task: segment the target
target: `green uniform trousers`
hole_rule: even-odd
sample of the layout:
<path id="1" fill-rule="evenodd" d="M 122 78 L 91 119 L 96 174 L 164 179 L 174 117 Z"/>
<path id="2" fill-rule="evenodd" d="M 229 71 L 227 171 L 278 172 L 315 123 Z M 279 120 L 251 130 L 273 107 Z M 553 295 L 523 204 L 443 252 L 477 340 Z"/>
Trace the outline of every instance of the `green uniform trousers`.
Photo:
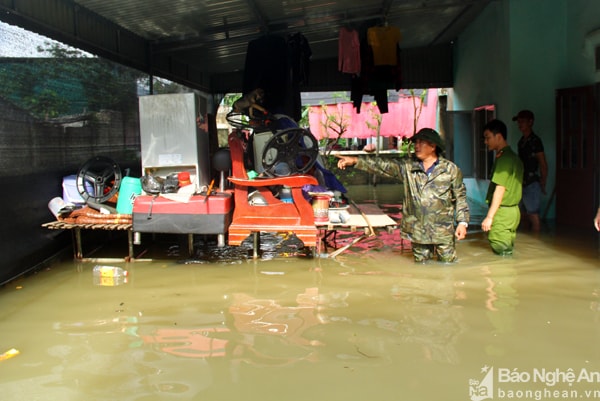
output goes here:
<path id="1" fill-rule="evenodd" d="M 493 251 L 497 254 L 505 256 L 508 255 L 512 255 L 516 236 L 516 232 L 520 221 L 520 211 L 518 205 L 512 206 L 501 206 L 494 216 L 491 228 L 488 234 L 488 240 Z"/>

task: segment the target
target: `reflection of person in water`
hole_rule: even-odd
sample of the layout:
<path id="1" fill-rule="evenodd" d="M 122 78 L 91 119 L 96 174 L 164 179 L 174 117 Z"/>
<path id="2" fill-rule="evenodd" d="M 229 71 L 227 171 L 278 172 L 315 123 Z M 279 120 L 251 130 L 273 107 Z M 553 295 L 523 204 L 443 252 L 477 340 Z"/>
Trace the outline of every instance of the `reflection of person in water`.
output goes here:
<path id="1" fill-rule="evenodd" d="M 493 327 L 492 338 L 493 342 L 487 344 L 485 350 L 488 355 L 497 356 L 505 355 L 506 342 L 510 338 L 512 338 L 511 334 L 514 330 L 514 318 L 516 307 L 519 303 L 518 294 L 513 285 L 516 278 L 516 269 L 511 266 L 495 266 L 492 268 L 485 266 L 484 270 L 486 273 L 485 278 L 487 285 L 486 292 L 488 295 L 486 302 L 486 314 Z"/>
<path id="2" fill-rule="evenodd" d="M 338 304 L 334 296 L 328 293 L 321 312 L 327 325 L 310 333 L 327 345 L 320 350 L 323 359 L 344 357 L 352 360 L 354 365 L 375 365 L 380 366 L 387 361 L 391 362 L 397 358 L 403 358 L 405 352 L 412 352 L 415 348 L 420 350 L 424 359 L 443 363 L 454 364 L 460 362 L 456 346 L 465 328 L 462 309 L 456 305 L 465 298 L 463 288 L 455 280 L 455 272 L 451 269 L 421 271 L 417 274 L 386 275 L 384 280 L 392 282 L 388 293 L 372 293 L 366 289 L 367 294 L 356 299 L 357 291 L 351 291 L 343 301 L 343 308 L 332 306 Z M 386 311 L 390 306 L 390 296 L 394 305 L 393 319 Z M 385 275 L 382 271 L 355 273 L 362 275 Z"/>
<path id="3" fill-rule="evenodd" d="M 461 335 L 465 330 L 465 326 L 462 311 L 457 305 L 464 297 L 464 293 L 455 280 L 453 270 L 445 269 L 425 275 L 416 275 L 412 277 L 406 277 L 391 290 L 393 298 L 400 301 L 399 310 L 402 314 L 403 325 L 399 329 L 406 342 L 419 344 L 425 359 L 440 362 L 454 364 L 460 362 L 456 347 Z"/>
<path id="4" fill-rule="evenodd" d="M 258 299 L 245 294 L 235 294 L 229 312 L 233 319 L 233 325 L 238 332 L 243 335 L 243 340 L 234 347 L 233 356 L 234 364 L 242 361 L 259 366 L 286 365 L 302 360 L 313 360 L 315 351 L 312 347 L 322 345 L 317 341 L 310 340 L 303 335 L 306 330 L 321 323 L 317 317 L 315 308 L 318 300 L 318 289 L 307 288 L 305 294 L 299 294 L 297 298 L 298 306 L 283 306 L 272 299 Z M 275 336 L 287 345 L 297 345 L 302 352 L 293 352 L 293 355 L 273 355 L 260 349 L 262 343 L 260 339 L 265 336 Z M 272 350 L 272 344 L 268 341 L 268 350 Z"/>

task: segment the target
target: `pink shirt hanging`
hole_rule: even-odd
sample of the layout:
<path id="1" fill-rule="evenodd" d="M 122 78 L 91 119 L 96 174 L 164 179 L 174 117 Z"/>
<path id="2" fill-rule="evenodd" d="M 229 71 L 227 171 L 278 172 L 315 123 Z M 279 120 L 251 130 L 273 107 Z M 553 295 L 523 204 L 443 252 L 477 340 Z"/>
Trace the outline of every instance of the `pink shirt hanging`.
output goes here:
<path id="1" fill-rule="evenodd" d="M 359 74 L 361 69 L 360 50 L 360 44 L 358 32 L 355 30 L 344 27 L 342 27 L 339 32 L 338 64 L 338 70 L 344 73 L 353 74 Z"/>

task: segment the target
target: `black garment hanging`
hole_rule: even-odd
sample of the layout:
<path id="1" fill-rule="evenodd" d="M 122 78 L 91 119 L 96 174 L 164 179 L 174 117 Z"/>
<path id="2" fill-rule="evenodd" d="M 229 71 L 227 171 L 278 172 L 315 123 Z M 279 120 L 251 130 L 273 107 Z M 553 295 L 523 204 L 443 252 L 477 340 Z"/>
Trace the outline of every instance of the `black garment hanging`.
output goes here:
<path id="1" fill-rule="evenodd" d="M 288 36 L 288 43 L 292 73 L 292 82 L 299 85 L 304 85 L 308 83 L 310 71 L 309 65 L 312 52 L 308 41 L 302 33 L 298 32 Z"/>
<path id="2" fill-rule="evenodd" d="M 291 110 L 286 110 L 285 104 L 289 86 L 289 75 L 290 68 L 288 46 L 286 39 L 282 36 L 271 34 L 267 34 L 248 43 L 243 78 L 243 95 L 247 94 L 258 88 L 263 89 L 265 94 L 263 106 L 271 113 L 276 114 L 280 113 L 289 115 Z"/>
<path id="3" fill-rule="evenodd" d="M 291 74 L 290 93 L 288 97 L 288 103 L 287 109 L 291 110 L 290 116 L 297 122 L 302 118 L 301 95 L 301 87 L 308 83 L 310 70 L 309 65 L 312 52 L 308 41 L 303 34 L 297 33 L 289 35 L 287 39 L 288 45 L 291 69 Z"/>
<path id="4" fill-rule="evenodd" d="M 351 83 L 351 98 L 353 105 L 358 113 L 360 113 L 363 95 L 368 94 L 374 97 L 379 111 L 383 114 L 389 112 L 387 90 L 393 88 L 397 90 L 401 89 L 400 47 L 396 45 L 396 65 L 375 65 L 373 49 L 368 43 L 367 33 L 370 26 L 363 24 L 359 32 L 361 55 L 361 72 L 360 76 L 353 76 Z"/>

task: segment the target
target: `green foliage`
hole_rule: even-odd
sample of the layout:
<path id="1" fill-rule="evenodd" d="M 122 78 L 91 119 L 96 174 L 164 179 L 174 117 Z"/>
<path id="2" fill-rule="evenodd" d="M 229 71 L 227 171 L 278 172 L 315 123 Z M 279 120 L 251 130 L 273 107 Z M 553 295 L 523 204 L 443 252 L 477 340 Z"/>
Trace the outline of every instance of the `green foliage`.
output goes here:
<path id="1" fill-rule="evenodd" d="M 235 101 L 239 99 L 242 95 L 241 93 L 227 93 L 223 98 L 221 102 L 222 105 L 232 107 Z"/>
<path id="2" fill-rule="evenodd" d="M 413 106 L 414 117 L 413 128 L 413 135 L 416 134 L 417 130 L 418 121 L 422 112 L 422 109 L 424 104 L 424 100 L 427 93 L 427 90 L 422 90 L 419 96 L 417 96 L 414 89 L 410 89 L 410 93 L 412 98 Z M 417 98 L 419 100 L 417 103 Z"/>
<path id="3" fill-rule="evenodd" d="M 399 151 L 400 155 L 405 155 L 410 153 L 414 153 L 414 142 L 409 140 L 403 140 L 400 146 L 400 147 Z"/>
<path id="4" fill-rule="evenodd" d="M 69 106 L 67 100 L 61 97 L 54 91 L 45 87 L 38 93 L 32 96 L 28 95 L 23 98 L 23 102 L 28 110 L 34 115 L 44 117 L 44 119 L 53 118 L 57 117 L 68 110 Z"/>
<path id="5" fill-rule="evenodd" d="M 27 110 L 33 115 L 43 119 L 104 109 L 125 111 L 137 106 L 137 85 L 141 78 L 146 77 L 142 73 L 101 58 L 87 56 L 83 52 L 56 44 L 46 43 L 46 47 L 38 47 L 38 51 L 49 55 L 51 57 L 11 61 L 7 60 L 0 66 L 0 95 L 18 106 Z"/>
<path id="6" fill-rule="evenodd" d="M 349 127 L 349 116 L 345 115 L 343 109 L 339 109 L 330 114 L 327 104 L 321 103 L 321 107 L 326 120 L 321 122 L 321 124 L 325 131 L 325 136 L 320 141 L 320 146 L 325 149 L 326 160 L 327 168 L 331 167 L 329 160 L 329 155 L 336 145 L 345 145 L 345 139 L 342 137 Z M 343 103 L 349 101 L 348 96 L 344 93 L 337 92 L 332 95 L 337 104 Z"/>
<path id="7" fill-rule="evenodd" d="M 155 94 L 167 94 L 182 93 L 186 93 L 190 91 L 190 89 L 180 84 L 164 79 L 157 77 L 153 77 L 152 86 L 152 92 Z M 149 86 L 149 82 L 150 77 L 140 79 L 144 86 Z"/>
<path id="8" fill-rule="evenodd" d="M 309 118 L 310 106 L 302 106 L 301 113 L 301 118 L 299 122 L 298 120 L 298 125 L 303 128 L 309 128 L 310 124 L 309 123 Z"/>
<path id="9" fill-rule="evenodd" d="M 382 123 L 382 116 L 377 107 L 377 103 L 375 102 L 371 102 L 367 110 L 369 114 L 375 122 L 375 124 L 371 123 L 370 121 L 366 120 L 365 123 L 369 129 L 370 129 L 377 132 L 379 131 Z"/>

